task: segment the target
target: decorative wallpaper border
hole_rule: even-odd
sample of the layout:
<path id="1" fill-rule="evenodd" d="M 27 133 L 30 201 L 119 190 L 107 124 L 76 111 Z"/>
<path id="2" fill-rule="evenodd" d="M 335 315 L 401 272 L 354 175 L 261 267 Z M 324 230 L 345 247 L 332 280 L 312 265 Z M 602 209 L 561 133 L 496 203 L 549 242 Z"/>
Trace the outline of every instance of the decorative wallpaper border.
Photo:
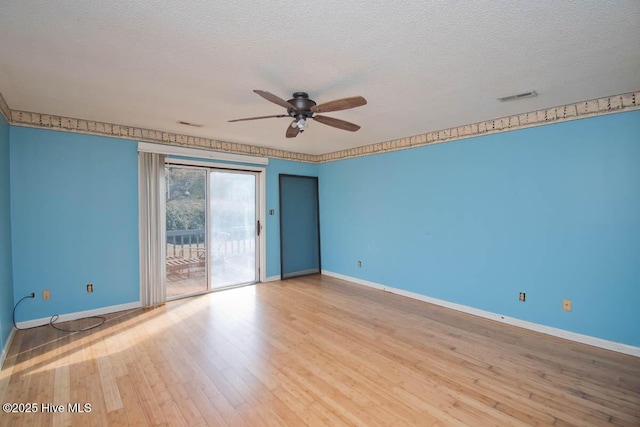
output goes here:
<path id="1" fill-rule="evenodd" d="M 527 113 L 505 117 L 417 135 L 320 155 L 316 161 L 320 163 L 381 153 L 441 143 L 526 128 L 613 113 L 640 109 L 640 91 L 575 103 Z"/>
<path id="2" fill-rule="evenodd" d="M 7 122 L 11 123 L 11 110 L 3 97 L 1 93 L 0 94 L 0 114 L 2 114 L 6 120 Z"/>
<path id="3" fill-rule="evenodd" d="M 46 128 L 55 130 L 114 137 L 139 141 L 159 143 L 225 152 L 315 163 L 318 156 L 249 145 L 167 132 L 80 119 L 22 111 L 11 110 L 11 124 L 25 127 Z"/>
<path id="4" fill-rule="evenodd" d="M 14 110 L 10 109 L 0 93 L 0 110 L 10 124 L 19 126 L 41 128 L 96 135 L 204 149 L 215 151 L 266 157 L 312 163 L 321 163 L 447 142 L 474 137 L 584 118 L 620 112 L 640 109 L 640 90 L 629 93 L 607 97 L 516 115 L 461 126 L 358 147 L 319 155 L 314 155 L 198 137 L 81 119 Z"/>

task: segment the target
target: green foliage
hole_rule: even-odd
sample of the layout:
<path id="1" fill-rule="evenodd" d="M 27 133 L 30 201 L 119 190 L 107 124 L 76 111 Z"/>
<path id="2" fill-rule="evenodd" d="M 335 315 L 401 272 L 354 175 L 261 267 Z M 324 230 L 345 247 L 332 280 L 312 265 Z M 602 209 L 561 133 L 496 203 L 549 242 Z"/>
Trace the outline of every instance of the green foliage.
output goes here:
<path id="1" fill-rule="evenodd" d="M 167 167 L 165 170 L 166 179 L 167 197 L 169 201 L 185 199 L 205 199 L 206 177 L 206 171 L 197 169 L 188 169 L 177 167 Z"/>
<path id="2" fill-rule="evenodd" d="M 205 205 L 203 200 L 193 199 L 184 199 L 180 200 L 171 200 L 166 203 L 166 218 L 167 230 L 193 230 L 205 228 Z"/>
<path id="3" fill-rule="evenodd" d="M 179 230 L 193 230 L 205 228 L 205 203 L 206 171 L 202 170 L 177 167 L 168 167 L 165 169 L 166 175 L 167 196 L 166 211 L 166 222 L 168 231 Z"/>
<path id="4" fill-rule="evenodd" d="M 177 166 L 169 166 L 165 168 L 166 184 L 166 222 L 168 231 L 181 230 L 205 229 L 206 215 L 205 211 L 207 186 L 207 171 L 202 169 L 196 169 Z M 211 205 L 212 213 L 212 222 L 210 226 L 217 230 L 242 226 L 253 221 L 252 214 L 255 204 L 253 189 L 247 182 L 255 179 L 251 176 L 245 176 L 216 172 L 212 172 L 213 177 L 208 188 L 210 199 L 215 202 Z"/>

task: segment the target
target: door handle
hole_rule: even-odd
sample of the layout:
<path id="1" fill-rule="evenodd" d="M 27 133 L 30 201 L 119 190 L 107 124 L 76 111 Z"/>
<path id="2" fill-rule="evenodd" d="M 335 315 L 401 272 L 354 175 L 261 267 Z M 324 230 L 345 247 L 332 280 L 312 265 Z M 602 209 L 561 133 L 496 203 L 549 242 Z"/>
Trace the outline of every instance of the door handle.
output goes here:
<path id="1" fill-rule="evenodd" d="M 260 236 L 262 227 L 259 219 L 257 222 L 257 228 L 256 226 L 257 232 L 257 236 Z"/>

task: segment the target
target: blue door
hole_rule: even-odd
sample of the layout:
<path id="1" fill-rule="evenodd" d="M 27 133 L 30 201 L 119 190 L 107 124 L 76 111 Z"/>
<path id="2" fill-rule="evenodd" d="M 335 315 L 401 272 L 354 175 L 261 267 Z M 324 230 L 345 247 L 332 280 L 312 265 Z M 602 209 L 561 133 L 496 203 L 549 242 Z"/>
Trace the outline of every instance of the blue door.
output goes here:
<path id="1" fill-rule="evenodd" d="M 319 273 L 320 269 L 319 213 L 318 196 L 318 178 L 314 177 L 280 174 L 280 211 L 281 253 L 281 275 L 282 279 L 298 276 Z"/>

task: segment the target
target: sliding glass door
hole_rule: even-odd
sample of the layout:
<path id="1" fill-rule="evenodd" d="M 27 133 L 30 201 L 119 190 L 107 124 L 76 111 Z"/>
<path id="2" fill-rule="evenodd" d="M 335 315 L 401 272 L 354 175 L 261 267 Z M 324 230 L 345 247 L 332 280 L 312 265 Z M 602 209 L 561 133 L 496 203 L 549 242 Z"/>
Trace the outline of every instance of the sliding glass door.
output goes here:
<path id="1" fill-rule="evenodd" d="M 171 299 L 213 290 L 253 283 L 259 280 L 258 268 L 259 264 L 259 236 L 258 221 L 259 215 L 258 172 L 183 166 L 167 165 L 166 170 L 167 189 L 166 208 L 167 245 L 166 272 L 167 298 Z"/>
<path id="2" fill-rule="evenodd" d="M 257 282 L 256 243 L 257 231 L 256 233 L 257 217 L 256 207 L 257 195 L 256 174 L 249 172 L 228 171 L 214 170 L 209 175 L 210 197 L 209 201 L 210 213 L 209 239 L 211 246 L 209 265 L 211 287 L 216 289 L 248 283 Z"/>
<path id="3" fill-rule="evenodd" d="M 166 290 L 168 299 L 208 291 L 208 281 L 206 271 L 206 255 L 207 251 L 206 232 L 207 169 L 167 166 L 165 170 L 166 188 L 166 234 L 167 238 L 166 255 Z"/>

